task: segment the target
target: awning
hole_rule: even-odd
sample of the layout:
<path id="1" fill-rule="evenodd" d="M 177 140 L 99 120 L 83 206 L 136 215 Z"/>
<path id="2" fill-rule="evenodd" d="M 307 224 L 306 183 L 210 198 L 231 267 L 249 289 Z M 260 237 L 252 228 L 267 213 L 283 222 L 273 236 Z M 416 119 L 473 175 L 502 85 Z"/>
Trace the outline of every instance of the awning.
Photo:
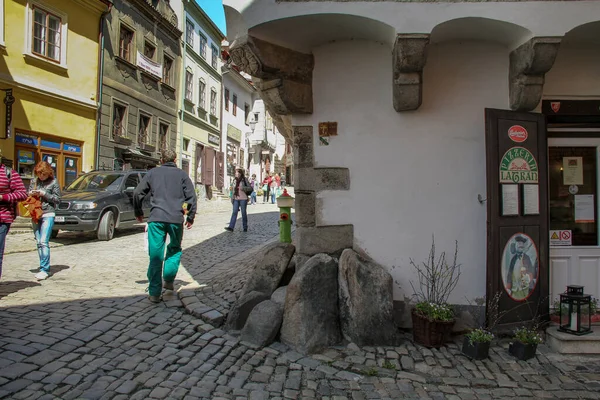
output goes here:
<path id="1" fill-rule="evenodd" d="M 142 162 L 149 165 L 158 165 L 160 161 L 159 159 L 148 154 L 142 153 L 140 150 L 128 148 L 123 151 L 122 156 L 125 162 L 129 162 L 133 161 Z"/>

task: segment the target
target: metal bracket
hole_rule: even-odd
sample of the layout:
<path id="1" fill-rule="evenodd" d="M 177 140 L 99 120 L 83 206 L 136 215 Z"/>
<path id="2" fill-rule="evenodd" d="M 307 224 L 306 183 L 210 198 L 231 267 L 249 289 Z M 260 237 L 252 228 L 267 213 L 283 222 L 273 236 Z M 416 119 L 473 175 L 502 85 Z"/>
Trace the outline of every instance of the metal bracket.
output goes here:
<path id="1" fill-rule="evenodd" d="M 481 194 L 478 194 L 477 199 L 478 200 L 480 204 L 482 204 L 487 201 L 487 198 L 484 199 Z"/>

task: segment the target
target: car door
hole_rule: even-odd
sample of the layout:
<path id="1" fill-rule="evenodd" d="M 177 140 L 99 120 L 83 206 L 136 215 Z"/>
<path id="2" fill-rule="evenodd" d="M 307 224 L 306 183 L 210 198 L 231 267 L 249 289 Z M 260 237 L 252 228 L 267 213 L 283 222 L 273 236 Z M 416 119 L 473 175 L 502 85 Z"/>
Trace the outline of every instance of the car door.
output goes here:
<path id="1" fill-rule="evenodd" d="M 140 181 L 140 175 L 137 171 L 126 176 L 125 182 L 122 188 L 121 196 L 122 202 L 121 217 L 121 221 L 124 222 L 131 221 L 135 219 L 133 203 L 133 192 L 139 183 Z"/>

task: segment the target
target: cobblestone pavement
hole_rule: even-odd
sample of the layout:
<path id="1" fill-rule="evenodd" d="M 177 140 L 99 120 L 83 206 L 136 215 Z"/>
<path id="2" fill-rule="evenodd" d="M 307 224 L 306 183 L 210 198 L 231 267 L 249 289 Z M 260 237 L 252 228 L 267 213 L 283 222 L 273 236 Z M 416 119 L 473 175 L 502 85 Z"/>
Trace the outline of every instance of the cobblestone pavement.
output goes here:
<path id="1" fill-rule="evenodd" d="M 321 398 L 334 400 L 378 398 L 467 399 L 505 398 L 600 398 L 600 357 L 559 356 L 540 345 L 536 359 L 517 362 L 507 354 L 505 342 L 493 347 L 489 360 L 472 362 L 460 354 L 458 344 L 452 343 L 440 350 L 429 350 L 413 344 L 408 336 L 400 347 L 359 347 L 352 345 L 327 349 L 321 354 L 306 357 L 277 342 L 265 349 L 256 349 L 206 322 L 210 311 L 226 313 L 247 273 L 243 260 L 259 250 L 255 247 L 270 240 L 277 234 L 277 208 L 271 205 L 259 205 L 250 208 L 250 231 L 229 233 L 222 230 L 230 214 L 215 212 L 199 217 L 193 229 L 185 232 L 183 266 L 176 282 L 181 300 L 172 292 L 166 292 L 162 304 L 151 304 L 145 297 L 147 259 L 143 246 L 143 232 L 136 232 L 120 235 L 110 242 L 87 241 L 52 249 L 53 277 L 40 283 L 35 282 L 30 271 L 37 263 L 36 252 L 8 254 L 5 258 L 5 273 L 0 284 L 0 398 L 21 399 L 277 399 Z M 206 306 L 205 313 L 200 313 L 199 302 Z"/>

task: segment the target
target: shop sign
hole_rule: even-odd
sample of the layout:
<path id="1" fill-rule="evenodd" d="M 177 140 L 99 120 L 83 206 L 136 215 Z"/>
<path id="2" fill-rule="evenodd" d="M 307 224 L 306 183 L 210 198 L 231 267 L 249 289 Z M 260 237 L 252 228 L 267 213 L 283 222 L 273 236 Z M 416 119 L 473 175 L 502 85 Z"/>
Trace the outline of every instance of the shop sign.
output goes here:
<path id="1" fill-rule="evenodd" d="M 220 144 L 220 140 L 219 136 L 210 134 L 208 134 L 208 141 L 209 143 L 217 146 Z"/>
<path id="2" fill-rule="evenodd" d="M 561 103 L 559 102 L 552 102 L 550 103 L 552 111 L 554 111 L 554 113 L 558 113 L 560 109 Z"/>
<path id="3" fill-rule="evenodd" d="M 18 133 L 15 138 L 15 142 L 18 143 L 37 146 L 38 145 L 38 141 L 36 137 Z"/>
<path id="4" fill-rule="evenodd" d="M 63 150 L 66 151 L 72 152 L 81 153 L 81 146 L 79 145 L 67 143 L 64 143 L 63 146 Z"/>
<path id="5" fill-rule="evenodd" d="M 154 62 L 148 58 L 138 51 L 137 54 L 137 66 L 146 72 L 157 77 L 162 79 L 162 65 Z"/>
<path id="6" fill-rule="evenodd" d="M 228 123 L 227 130 L 227 137 L 236 141 L 241 144 L 241 140 L 242 134 L 241 130 L 229 124 Z"/>
<path id="7" fill-rule="evenodd" d="M 12 106 L 16 100 L 12 94 L 12 89 L 5 89 L 6 95 L 4 101 L 6 107 L 5 114 L 6 114 L 5 125 L 6 130 L 5 133 L 5 138 L 10 138 L 12 134 Z"/>
<path id="8" fill-rule="evenodd" d="M 506 152 L 502 158 L 500 166 L 500 183 L 538 183 L 538 169 L 537 162 L 529 150 L 522 147 L 513 147 Z"/>
<path id="9" fill-rule="evenodd" d="M 508 131 L 508 135 L 511 140 L 515 142 L 520 143 L 524 142 L 527 138 L 528 134 L 527 130 L 523 127 L 519 125 L 515 125 L 510 127 Z"/>
<path id="10" fill-rule="evenodd" d="M 34 152 L 32 151 L 19 150 L 18 153 L 18 162 L 21 164 L 33 164 L 35 159 L 34 158 Z"/>
<path id="11" fill-rule="evenodd" d="M 56 149 L 60 150 L 61 148 L 61 143 L 42 139 L 41 141 L 41 145 L 44 147 Z"/>

